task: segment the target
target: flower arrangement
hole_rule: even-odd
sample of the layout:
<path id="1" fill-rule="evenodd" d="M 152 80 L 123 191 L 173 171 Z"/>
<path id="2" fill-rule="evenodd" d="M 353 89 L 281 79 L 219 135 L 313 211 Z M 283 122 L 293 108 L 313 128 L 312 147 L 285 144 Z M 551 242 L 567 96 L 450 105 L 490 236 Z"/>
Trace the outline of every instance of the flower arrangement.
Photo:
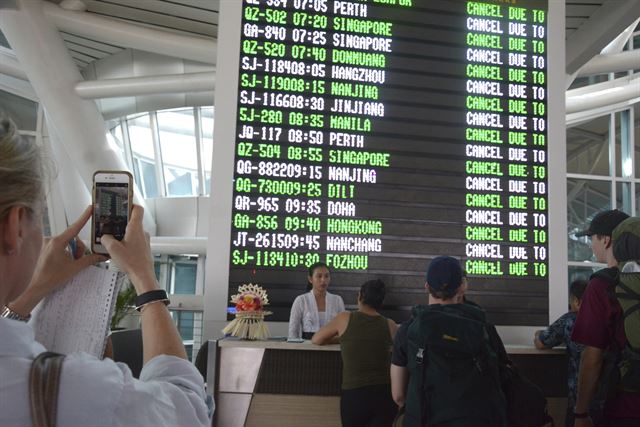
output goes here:
<path id="1" fill-rule="evenodd" d="M 264 316 L 272 313 L 264 310 L 264 308 L 269 303 L 268 299 L 267 292 L 258 285 L 250 284 L 239 285 L 238 293 L 231 297 L 231 302 L 235 304 L 236 308 L 236 318 L 232 321 L 223 329 L 223 333 L 242 338 L 252 340 L 265 339 L 269 337 L 269 332 L 264 322 Z"/>

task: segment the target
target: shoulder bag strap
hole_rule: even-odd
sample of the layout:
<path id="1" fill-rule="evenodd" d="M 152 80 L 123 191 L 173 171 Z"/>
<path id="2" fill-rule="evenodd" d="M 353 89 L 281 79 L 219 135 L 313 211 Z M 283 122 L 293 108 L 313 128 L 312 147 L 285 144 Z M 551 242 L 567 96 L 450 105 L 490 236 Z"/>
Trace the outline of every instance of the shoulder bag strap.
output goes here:
<path id="1" fill-rule="evenodd" d="M 36 357 L 31 366 L 29 380 L 30 407 L 33 427 L 55 427 L 56 420 L 57 402 L 60 377 L 64 355 L 51 352 L 43 352 Z"/>

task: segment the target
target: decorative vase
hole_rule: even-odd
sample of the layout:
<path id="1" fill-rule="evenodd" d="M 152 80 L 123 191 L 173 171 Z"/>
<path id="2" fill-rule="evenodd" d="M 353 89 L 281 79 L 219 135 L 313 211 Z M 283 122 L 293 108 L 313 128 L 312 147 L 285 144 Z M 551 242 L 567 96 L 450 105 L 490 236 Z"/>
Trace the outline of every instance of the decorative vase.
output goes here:
<path id="1" fill-rule="evenodd" d="M 268 329 L 264 321 L 265 316 L 272 313 L 264 310 L 263 307 L 268 304 L 267 292 L 258 285 L 250 284 L 239 285 L 238 294 L 231 296 L 231 302 L 235 304 L 236 308 L 235 318 L 223 329 L 223 333 L 246 340 L 256 340 L 265 339 L 270 336 Z"/>
<path id="2" fill-rule="evenodd" d="M 265 315 L 271 312 L 259 311 L 242 311 L 236 313 L 236 318 L 227 325 L 223 330 L 223 332 L 242 339 L 249 340 L 256 340 L 267 339 L 270 335 L 264 320 Z"/>

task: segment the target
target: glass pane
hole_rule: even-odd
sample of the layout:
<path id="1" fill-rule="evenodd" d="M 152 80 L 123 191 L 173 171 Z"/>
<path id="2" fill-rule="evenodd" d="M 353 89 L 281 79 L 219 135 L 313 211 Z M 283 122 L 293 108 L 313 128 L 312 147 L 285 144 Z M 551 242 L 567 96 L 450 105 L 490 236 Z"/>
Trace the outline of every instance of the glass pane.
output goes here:
<path id="1" fill-rule="evenodd" d="M 161 263 L 160 261 L 156 261 L 155 263 L 154 261 L 154 271 L 156 278 L 156 280 L 160 281 L 161 269 Z M 156 259 L 158 259 L 157 257 Z"/>
<path id="2" fill-rule="evenodd" d="M 633 145 L 630 141 L 631 132 L 630 121 L 630 113 L 628 109 L 620 112 L 615 113 L 616 133 L 615 137 L 616 159 L 616 176 L 621 177 L 633 177 L 633 157 Z"/>
<path id="3" fill-rule="evenodd" d="M 179 294 L 195 295 L 196 287 L 197 264 L 195 261 L 183 262 L 176 261 L 173 270 L 174 278 L 173 282 L 174 284 L 173 293 Z"/>
<path id="4" fill-rule="evenodd" d="M 141 177 L 140 170 L 139 159 L 133 159 L 133 164 L 134 180 L 136 184 L 137 184 L 139 189 L 142 189 L 143 195 L 143 197 L 147 197 L 146 195 L 146 191 L 144 188 L 144 183 Z"/>
<path id="5" fill-rule="evenodd" d="M 122 150 L 124 146 L 124 139 L 121 125 L 118 125 L 111 129 L 111 134 L 115 140 L 118 145 Z"/>
<path id="6" fill-rule="evenodd" d="M 0 110 L 14 121 L 19 130 L 26 131 L 35 131 L 37 127 L 37 112 L 38 104 L 32 101 L 15 95 L 11 93 L 0 90 Z"/>
<path id="7" fill-rule="evenodd" d="M 184 344 L 189 359 L 193 361 L 197 353 L 201 346 L 202 336 L 202 311 L 171 310 L 171 314 L 177 327 Z"/>
<path id="8" fill-rule="evenodd" d="M 608 138 L 609 128 L 609 115 L 593 119 L 592 121 L 577 127 L 567 128 L 567 172 L 572 173 L 596 175 L 610 175 L 609 160 Z"/>
<path id="9" fill-rule="evenodd" d="M 640 179 L 640 122 L 639 118 L 636 118 L 635 125 L 634 133 L 635 145 L 635 165 L 634 163 L 635 171 L 635 176 Z M 635 116 L 638 117 L 638 115 Z"/>
<path id="10" fill-rule="evenodd" d="M 193 340 L 193 336 L 194 314 L 193 312 L 182 311 L 178 313 L 179 325 L 179 330 L 180 334 L 184 340 Z"/>
<path id="11" fill-rule="evenodd" d="M 214 107 L 201 107 L 201 113 L 202 145 L 202 154 L 205 182 L 204 194 L 209 195 L 211 190 L 210 177 L 211 177 L 213 143 L 214 115 Z"/>
<path id="12" fill-rule="evenodd" d="M 150 125 L 149 115 L 146 114 L 127 120 L 129 134 L 131 142 L 132 150 L 134 157 L 144 159 L 150 162 L 155 162 L 153 140 Z"/>
<path id="13" fill-rule="evenodd" d="M 118 125 L 113 128 L 107 133 L 107 138 L 109 142 L 117 151 L 120 155 L 123 160 L 127 163 L 127 166 L 131 167 L 128 160 L 128 157 L 125 152 L 125 148 L 123 134 L 121 125 Z"/>
<path id="14" fill-rule="evenodd" d="M 128 129 L 134 163 L 134 170 L 139 187 L 144 192 L 143 197 L 147 198 L 158 197 L 158 187 L 155 172 L 155 159 L 153 138 L 150 126 L 150 119 L 148 114 L 144 114 L 127 120 Z"/>
<path id="15" fill-rule="evenodd" d="M 203 159 L 205 175 L 210 175 L 212 162 L 213 137 L 214 121 L 214 111 L 213 107 L 203 107 L 201 110 L 201 120 L 203 151 Z M 205 191 L 208 194 L 210 190 L 207 184 Z"/>
<path id="16" fill-rule="evenodd" d="M 157 117 L 165 180 L 168 196 L 196 195 L 196 187 L 191 182 L 191 175 L 197 176 L 197 154 L 193 108 L 188 109 L 170 110 L 157 113 Z"/>
<path id="17" fill-rule="evenodd" d="M 165 179 L 167 186 L 167 196 L 189 196 L 197 194 L 194 190 L 197 186 L 197 179 L 196 172 L 197 171 L 173 168 L 165 166 L 164 169 Z"/>
<path id="18" fill-rule="evenodd" d="M 139 160 L 139 163 L 141 171 L 142 185 L 139 186 L 143 189 L 145 199 L 146 198 L 159 197 L 156 175 L 155 165 L 146 161 Z"/>
<path id="19" fill-rule="evenodd" d="M 206 194 L 209 195 L 210 195 L 211 187 L 211 174 L 209 173 L 208 172 L 205 176 L 205 186 Z"/>
<path id="20" fill-rule="evenodd" d="M 2 46 L 8 49 L 12 49 L 3 33 L 0 30 L 0 46 Z"/>
<path id="21" fill-rule="evenodd" d="M 591 259 L 591 251 L 588 238 L 579 238 L 575 237 L 575 233 L 586 228 L 594 215 L 603 210 L 611 209 L 611 183 L 607 181 L 581 180 L 574 179 L 567 179 L 568 237 L 568 259 L 571 261 L 583 261 L 586 259 Z"/>
<path id="22" fill-rule="evenodd" d="M 631 183 L 623 182 L 618 182 L 616 185 L 616 208 L 623 211 L 630 215 L 632 211 L 632 204 L 633 202 L 631 190 Z"/>

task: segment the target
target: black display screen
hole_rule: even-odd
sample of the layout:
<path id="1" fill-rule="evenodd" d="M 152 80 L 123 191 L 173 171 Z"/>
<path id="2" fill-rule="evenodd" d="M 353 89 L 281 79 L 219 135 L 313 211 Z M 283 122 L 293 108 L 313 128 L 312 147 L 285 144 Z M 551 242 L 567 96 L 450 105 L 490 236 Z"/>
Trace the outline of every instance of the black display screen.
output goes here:
<path id="1" fill-rule="evenodd" d="M 548 322 L 547 39 L 548 1 L 376 0 L 243 0 L 242 13 L 230 255 L 229 296 L 244 282 L 258 283 L 268 290 L 274 321 L 287 321 L 292 300 L 306 288 L 306 266 L 318 261 L 328 264 L 333 276 L 329 291 L 337 293 L 353 308 L 359 285 L 373 277 L 382 278 L 389 288 L 384 313 L 398 321 L 408 318 L 411 306 L 426 301 L 424 286 L 426 266 L 435 255 L 450 255 L 460 259 L 470 278 L 469 298 L 482 305 L 495 324 L 536 325 Z"/>

